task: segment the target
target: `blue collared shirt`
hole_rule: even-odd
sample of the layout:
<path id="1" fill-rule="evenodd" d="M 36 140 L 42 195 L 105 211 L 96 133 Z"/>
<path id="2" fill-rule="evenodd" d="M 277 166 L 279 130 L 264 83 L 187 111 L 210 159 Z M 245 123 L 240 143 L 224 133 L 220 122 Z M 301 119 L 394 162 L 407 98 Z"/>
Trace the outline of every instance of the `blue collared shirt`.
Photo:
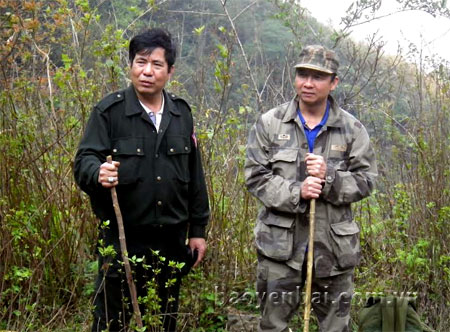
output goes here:
<path id="1" fill-rule="evenodd" d="M 312 129 L 311 129 L 306 125 L 306 121 L 303 117 L 302 115 L 299 107 L 297 108 L 297 112 L 301 122 L 304 128 L 304 130 L 307 140 L 309 148 L 309 152 L 313 152 L 315 139 L 316 139 L 317 135 L 322 127 L 324 126 L 327 121 L 329 114 L 330 103 L 327 100 L 327 104 L 325 113 L 320 123 L 317 125 Z"/>

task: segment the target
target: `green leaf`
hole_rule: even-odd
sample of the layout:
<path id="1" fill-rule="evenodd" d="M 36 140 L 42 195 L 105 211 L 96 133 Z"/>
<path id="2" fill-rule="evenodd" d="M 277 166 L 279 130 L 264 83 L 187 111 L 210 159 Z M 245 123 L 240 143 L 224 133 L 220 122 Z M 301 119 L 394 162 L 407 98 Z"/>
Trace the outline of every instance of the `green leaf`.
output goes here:
<path id="1" fill-rule="evenodd" d="M 227 58 L 229 54 L 228 50 L 226 46 L 222 44 L 217 44 L 217 48 L 219 49 L 220 55 L 223 58 Z"/>
<path id="2" fill-rule="evenodd" d="M 198 36 L 200 36 L 203 32 L 205 28 L 205 25 L 202 25 L 202 26 L 198 28 L 194 28 L 194 31 L 193 32 Z"/>
<path id="3" fill-rule="evenodd" d="M 70 68 L 73 61 L 68 55 L 63 53 L 61 56 L 62 60 L 64 64 L 64 67 L 67 71 Z"/>

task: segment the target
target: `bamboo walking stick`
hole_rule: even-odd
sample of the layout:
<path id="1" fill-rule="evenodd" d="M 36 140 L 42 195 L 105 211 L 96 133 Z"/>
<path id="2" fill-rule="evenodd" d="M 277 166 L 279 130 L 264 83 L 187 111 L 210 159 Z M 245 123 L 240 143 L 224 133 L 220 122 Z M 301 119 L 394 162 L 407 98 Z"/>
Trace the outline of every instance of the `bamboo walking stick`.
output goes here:
<path id="1" fill-rule="evenodd" d="M 128 255 L 125 234 L 122 215 L 121 213 L 117 195 L 116 188 L 112 186 L 111 190 L 111 194 L 113 202 L 113 205 L 118 225 L 120 246 L 121 250 L 122 258 L 124 264 L 127 282 L 128 283 L 131 299 L 135 317 L 136 323 L 139 328 L 143 328 L 143 324 L 137 298 L 137 293 L 135 284 L 132 277 L 131 268 L 128 257 Z M 107 162 L 112 164 L 112 156 L 107 156 Z"/>
<path id="2" fill-rule="evenodd" d="M 309 223 L 309 239 L 307 259 L 307 268 L 306 291 L 305 300 L 304 323 L 304 332 L 309 332 L 309 325 L 311 310 L 311 297 L 312 277 L 314 258 L 313 254 L 314 238 L 315 214 L 315 206 L 316 200 L 312 198 L 310 202 Z"/>

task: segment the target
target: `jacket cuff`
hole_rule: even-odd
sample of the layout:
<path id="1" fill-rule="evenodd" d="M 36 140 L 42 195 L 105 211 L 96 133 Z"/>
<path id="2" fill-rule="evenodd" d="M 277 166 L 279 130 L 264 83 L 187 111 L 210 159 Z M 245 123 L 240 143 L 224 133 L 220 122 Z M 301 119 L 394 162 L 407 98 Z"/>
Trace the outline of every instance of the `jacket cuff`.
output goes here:
<path id="1" fill-rule="evenodd" d="M 98 167 L 94 172 L 92 176 L 92 182 L 95 188 L 97 189 L 101 187 L 102 187 L 101 183 L 98 182 L 99 173 L 100 171 L 100 167 Z"/>
<path id="2" fill-rule="evenodd" d="M 292 204 L 295 206 L 299 204 L 301 196 L 300 195 L 301 182 L 295 182 L 290 185 L 290 190 L 291 194 L 290 199 Z"/>
<path id="3" fill-rule="evenodd" d="M 79 172 L 75 174 L 75 178 L 77 183 L 82 190 L 89 195 L 91 195 L 97 193 L 103 189 L 104 189 L 102 185 L 98 181 L 99 171 L 100 171 L 99 167 L 95 168 L 92 172 L 92 166 L 85 171 L 83 173 Z"/>
<path id="4" fill-rule="evenodd" d="M 191 238 L 206 238 L 205 233 L 206 235 L 206 225 L 196 225 L 190 224 L 189 228 L 189 232 L 188 237 Z"/>
<path id="5" fill-rule="evenodd" d="M 296 213 L 303 213 L 305 212 L 307 207 L 307 203 L 301 198 L 301 190 L 302 182 L 294 182 L 291 186 L 290 191 L 291 189 L 291 202 L 295 207 Z"/>
<path id="6" fill-rule="evenodd" d="M 102 191 L 108 188 L 104 188 L 101 183 L 98 182 L 98 178 L 100 170 L 100 168 L 97 168 L 92 175 L 89 187 L 91 193 L 97 193 L 100 191 Z"/>

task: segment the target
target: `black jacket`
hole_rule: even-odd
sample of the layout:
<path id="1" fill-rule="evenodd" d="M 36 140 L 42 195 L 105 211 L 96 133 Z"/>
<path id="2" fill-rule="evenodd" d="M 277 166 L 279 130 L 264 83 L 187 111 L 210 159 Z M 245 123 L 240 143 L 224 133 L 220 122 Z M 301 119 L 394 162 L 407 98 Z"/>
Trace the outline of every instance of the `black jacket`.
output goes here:
<path id="1" fill-rule="evenodd" d="M 119 183 L 116 187 L 125 227 L 149 225 L 172 225 L 189 223 L 189 237 L 204 237 L 209 215 L 209 207 L 206 186 L 199 152 L 193 131 L 193 121 L 189 105 L 182 99 L 164 91 L 165 103 L 159 133 L 140 104 L 133 87 L 131 86 L 125 90 L 119 91 L 107 96 L 95 106 L 88 122 L 75 159 L 74 171 L 77 184 L 89 195 L 94 212 L 102 220 L 115 220 L 110 191 L 102 187 L 98 182 L 99 166 L 106 161 L 106 155 L 112 155 L 114 160 L 120 162 L 119 171 Z"/>

